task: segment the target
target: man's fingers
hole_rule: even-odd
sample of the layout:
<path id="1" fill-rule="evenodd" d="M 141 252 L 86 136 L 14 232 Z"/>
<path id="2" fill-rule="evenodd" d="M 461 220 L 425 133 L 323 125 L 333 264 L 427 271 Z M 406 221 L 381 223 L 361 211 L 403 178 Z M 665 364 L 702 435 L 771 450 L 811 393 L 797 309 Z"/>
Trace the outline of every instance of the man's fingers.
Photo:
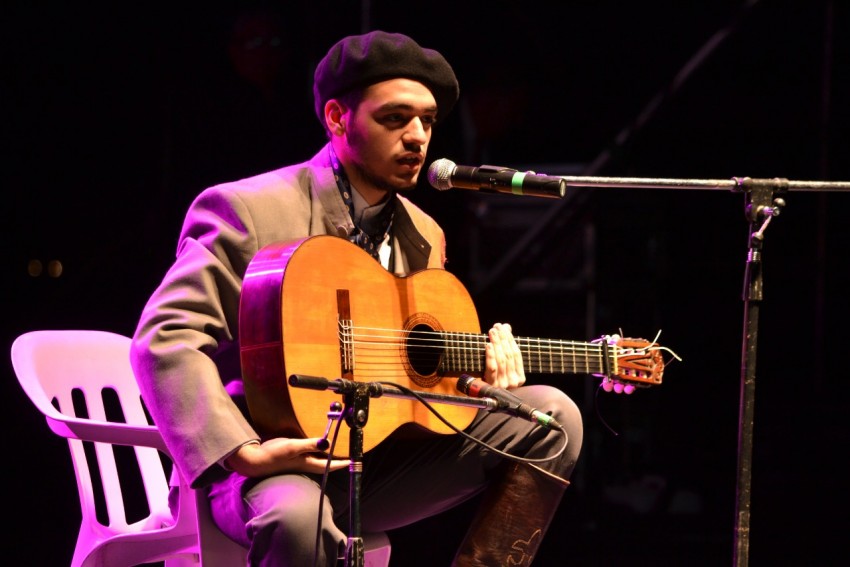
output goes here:
<path id="1" fill-rule="evenodd" d="M 328 446 L 328 441 L 324 438 L 308 438 L 299 440 L 298 448 L 300 454 L 327 450 Z"/>
<path id="2" fill-rule="evenodd" d="M 521 351 L 512 333 L 512 328 L 509 324 L 495 323 L 489 332 L 489 347 L 487 351 L 487 372 L 485 379 L 500 387 L 513 388 L 520 386 L 525 382 L 524 368 Z"/>

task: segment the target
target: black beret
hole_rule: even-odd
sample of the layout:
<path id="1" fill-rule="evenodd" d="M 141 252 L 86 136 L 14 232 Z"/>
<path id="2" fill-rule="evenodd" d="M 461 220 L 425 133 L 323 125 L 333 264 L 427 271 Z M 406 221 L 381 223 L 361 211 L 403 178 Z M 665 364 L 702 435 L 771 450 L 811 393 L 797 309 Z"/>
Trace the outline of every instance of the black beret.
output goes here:
<path id="1" fill-rule="evenodd" d="M 445 117 L 456 103 L 459 95 L 459 87 L 453 69 L 442 55 L 435 50 L 423 48 L 407 35 L 379 31 L 373 31 L 366 34 L 346 37 L 336 43 L 319 63 L 315 71 L 313 87 L 315 110 L 320 122 L 324 123 L 324 105 L 330 99 L 357 88 L 364 88 L 372 84 L 394 78 L 409 78 L 423 83 L 433 94 L 438 106 L 438 117 Z"/>

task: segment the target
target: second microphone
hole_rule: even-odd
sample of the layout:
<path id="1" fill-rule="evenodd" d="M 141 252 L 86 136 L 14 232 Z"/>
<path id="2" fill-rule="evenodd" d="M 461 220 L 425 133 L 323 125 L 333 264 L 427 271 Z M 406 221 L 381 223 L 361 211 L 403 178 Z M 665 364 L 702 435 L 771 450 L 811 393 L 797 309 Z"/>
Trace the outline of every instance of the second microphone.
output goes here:
<path id="1" fill-rule="evenodd" d="M 508 391 L 488 384 L 482 380 L 463 373 L 456 382 L 456 388 L 463 393 L 473 397 L 494 399 L 498 405 L 498 410 L 530 421 L 548 429 L 562 429 L 561 425 L 549 414 L 531 407 L 524 402 L 520 398 Z"/>

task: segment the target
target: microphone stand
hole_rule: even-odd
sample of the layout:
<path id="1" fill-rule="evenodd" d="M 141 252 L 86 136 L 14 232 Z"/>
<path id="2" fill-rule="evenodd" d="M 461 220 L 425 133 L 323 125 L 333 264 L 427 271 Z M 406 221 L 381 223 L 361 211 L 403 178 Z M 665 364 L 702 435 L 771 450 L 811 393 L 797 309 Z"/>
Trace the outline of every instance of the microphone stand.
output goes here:
<path id="1" fill-rule="evenodd" d="M 569 187 L 617 187 L 679 189 L 723 189 L 747 194 L 746 216 L 750 223 L 750 233 L 743 294 L 744 316 L 740 391 L 736 501 L 736 520 L 734 534 L 734 567 L 745 567 L 748 563 L 750 526 L 751 467 L 753 443 L 754 401 L 759 308 L 763 297 L 763 277 L 761 261 L 765 230 L 772 219 L 778 215 L 786 203 L 778 196 L 790 191 L 825 192 L 850 192 L 850 182 L 792 181 L 783 178 L 753 179 L 748 177 L 727 179 L 687 179 L 577 176 L 561 176 Z"/>
<path id="2" fill-rule="evenodd" d="M 342 394 L 344 403 L 343 416 L 351 430 L 349 438 L 349 474 L 349 532 L 346 549 L 345 567 L 365 567 L 365 552 L 361 529 L 360 506 L 363 465 L 363 438 L 364 428 L 368 420 L 370 398 L 384 396 L 406 398 L 418 401 L 417 397 L 393 386 L 374 382 L 359 382 L 343 379 L 330 380 L 326 378 L 293 374 L 289 378 L 290 386 L 319 390 L 331 390 Z M 416 391 L 418 397 L 431 401 L 493 410 L 498 408 L 498 402 L 491 398 L 476 398 Z"/>

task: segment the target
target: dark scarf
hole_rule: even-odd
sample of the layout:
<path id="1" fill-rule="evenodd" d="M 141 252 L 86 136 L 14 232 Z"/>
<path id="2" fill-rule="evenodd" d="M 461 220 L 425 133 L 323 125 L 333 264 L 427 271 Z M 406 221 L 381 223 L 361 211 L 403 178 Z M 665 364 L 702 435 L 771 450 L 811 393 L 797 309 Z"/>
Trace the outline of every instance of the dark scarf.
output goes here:
<path id="1" fill-rule="evenodd" d="M 351 186 L 346 174 L 331 147 L 330 154 L 336 182 L 342 197 L 349 210 L 350 215 L 355 225 L 355 229 L 348 239 L 363 249 L 380 262 L 379 251 L 381 244 L 390 230 L 397 201 L 395 192 L 391 192 L 387 201 L 379 213 L 361 226 L 356 220 Z"/>

